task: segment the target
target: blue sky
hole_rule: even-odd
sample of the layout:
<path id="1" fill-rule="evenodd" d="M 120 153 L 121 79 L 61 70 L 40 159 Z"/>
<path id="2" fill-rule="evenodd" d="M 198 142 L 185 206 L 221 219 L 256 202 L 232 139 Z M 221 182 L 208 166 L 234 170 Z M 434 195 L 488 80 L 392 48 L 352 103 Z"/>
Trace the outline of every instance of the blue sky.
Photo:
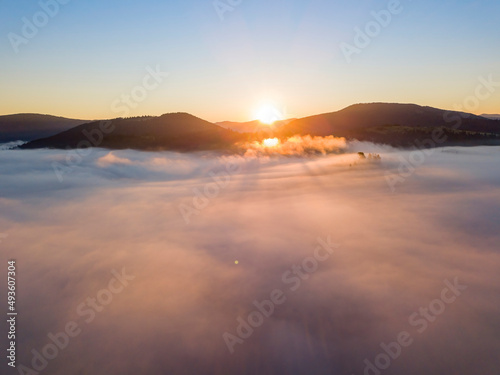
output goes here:
<path id="1" fill-rule="evenodd" d="M 220 19 L 211 0 L 160 1 L 72 0 L 59 9 L 27 44 L 19 44 L 17 54 L 9 40 L 9 32 L 22 36 L 23 16 L 31 21 L 42 8 L 38 2 L 24 0 L 0 2 L 0 114 L 27 112 L 45 113 L 86 119 L 118 117 L 111 104 L 141 84 L 150 66 L 170 74 L 136 106 L 130 109 L 130 115 L 159 114 L 176 111 L 186 111 L 211 121 L 234 120 L 250 120 L 261 103 L 271 103 L 288 116 L 298 117 L 337 110 L 354 103 L 379 101 L 392 102 L 411 102 L 449 109 L 475 92 L 479 77 L 492 75 L 500 82 L 500 27 L 498 21 L 500 6 L 499 1 L 401 1 L 402 12 L 391 16 L 391 22 L 370 40 L 370 44 L 348 62 L 340 47 L 341 43 L 354 44 L 355 28 L 364 29 L 374 18 L 372 12 L 388 9 L 389 1 L 368 1 L 244 0 Z M 482 102 L 475 112 L 500 112 L 500 90 Z"/>

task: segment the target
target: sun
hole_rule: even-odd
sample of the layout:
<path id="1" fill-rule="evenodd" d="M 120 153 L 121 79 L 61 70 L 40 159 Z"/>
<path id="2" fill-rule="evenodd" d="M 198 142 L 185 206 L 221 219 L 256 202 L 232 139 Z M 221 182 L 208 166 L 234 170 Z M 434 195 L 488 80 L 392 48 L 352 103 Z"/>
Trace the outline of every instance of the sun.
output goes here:
<path id="1" fill-rule="evenodd" d="M 269 125 L 272 125 L 274 122 L 279 121 L 284 119 L 282 113 L 272 105 L 263 105 L 256 113 L 256 117 L 261 123 Z"/>

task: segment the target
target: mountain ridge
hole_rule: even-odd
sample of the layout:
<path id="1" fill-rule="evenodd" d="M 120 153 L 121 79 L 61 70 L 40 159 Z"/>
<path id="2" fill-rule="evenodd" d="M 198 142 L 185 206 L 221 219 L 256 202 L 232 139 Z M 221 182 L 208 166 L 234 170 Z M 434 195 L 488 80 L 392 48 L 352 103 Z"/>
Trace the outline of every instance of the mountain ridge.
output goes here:
<path id="1" fill-rule="evenodd" d="M 490 119 L 500 120 L 500 114 L 482 114 L 481 117 L 484 117 Z"/>
<path id="2" fill-rule="evenodd" d="M 489 144 L 500 140 L 500 121 L 462 112 L 444 110 L 432 107 L 413 104 L 387 103 L 358 103 L 338 111 L 311 116 L 299 119 L 283 127 L 281 131 L 281 136 L 303 135 L 320 136 L 333 135 L 346 138 L 387 144 L 398 147 L 410 147 L 414 145 L 414 140 L 421 141 L 431 138 L 433 129 L 439 128 L 444 130 L 450 144 Z"/>
<path id="3" fill-rule="evenodd" d="M 293 121 L 298 120 L 294 118 L 293 119 L 279 120 L 269 125 L 264 125 L 258 120 L 242 122 L 224 121 L 214 123 L 227 129 L 242 133 L 253 133 L 257 132 L 262 129 L 262 127 L 272 130 L 278 129 L 288 124 Z"/>
<path id="4" fill-rule="evenodd" d="M 234 142 L 234 132 L 221 127 L 190 114 L 182 112 L 177 112 L 155 116 L 147 116 L 95 121 L 83 124 L 50 137 L 36 140 L 19 147 L 23 149 L 46 148 L 70 148 L 87 147 L 89 142 L 93 147 L 117 149 L 158 150 L 193 151 L 226 148 L 231 146 Z"/>
<path id="5" fill-rule="evenodd" d="M 82 124 L 88 122 L 88 120 L 82 120 L 50 115 L 33 113 L 19 113 L 21 114 L 0 115 L 0 143 L 16 141 L 29 141 L 57 134 L 61 132 Z"/>
<path id="6" fill-rule="evenodd" d="M 434 132 L 439 130 L 447 140 L 439 145 L 467 145 L 500 144 L 500 121 L 462 112 L 448 111 L 432 107 L 413 104 L 387 103 L 358 103 L 337 111 L 297 119 L 275 129 L 266 125 L 254 133 L 238 133 L 184 112 L 169 113 L 158 116 L 147 116 L 107 120 L 114 129 L 107 134 L 102 133 L 102 139 L 90 146 L 114 149 L 169 150 L 186 152 L 204 150 L 227 150 L 236 148 L 239 142 L 259 141 L 268 136 L 284 138 L 296 135 L 331 136 L 344 137 L 348 139 L 386 144 L 397 147 L 414 147 L 416 142 L 421 143 L 434 137 Z M 78 148 L 86 139 L 85 134 L 99 132 L 102 121 L 93 121 L 78 126 L 52 136 L 32 141 L 22 146 L 21 149 L 44 148 Z M 243 124 L 255 124 L 255 121 Z"/>

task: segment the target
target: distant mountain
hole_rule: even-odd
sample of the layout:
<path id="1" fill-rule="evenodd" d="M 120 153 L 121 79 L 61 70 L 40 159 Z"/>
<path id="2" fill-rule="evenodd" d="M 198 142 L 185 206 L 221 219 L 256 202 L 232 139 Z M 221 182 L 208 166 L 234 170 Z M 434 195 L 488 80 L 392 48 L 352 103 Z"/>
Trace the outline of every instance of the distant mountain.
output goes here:
<path id="1" fill-rule="evenodd" d="M 500 114 L 482 114 L 481 117 L 484 117 L 490 119 L 500 120 Z"/>
<path id="2" fill-rule="evenodd" d="M 412 104 L 370 103 L 353 105 L 337 112 L 323 114 L 304 118 L 294 121 L 283 127 L 280 131 L 281 136 L 289 136 L 294 134 L 320 136 L 333 135 L 350 139 L 355 139 L 404 147 L 414 146 L 416 140 L 422 141 L 432 138 L 432 131 L 437 128 L 442 128 L 448 140 L 442 144 L 466 145 L 479 144 L 500 144 L 500 121 L 464 113 L 447 111 L 430 107 L 424 107 Z"/>
<path id="3" fill-rule="evenodd" d="M 216 124 L 224 128 L 232 130 L 241 133 L 256 133 L 264 129 L 268 129 L 275 130 L 280 128 L 285 125 L 289 124 L 291 122 L 297 119 L 288 119 L 286 120 L 277 121 L 271 125 L 267 125 L 262 123 L 258 120 L 247 122 L 230 122 L 232 121 L 217 122 Z"/>
<path id="4" fill-rule="evenodd" d="M 48 137 L 69 129 L 89 121 L 87 120 L 77 120 L 47 115 L 35 114 L 15 114 L 13 115 L 8 115 L 0 116 L 0 143 L 22 140 L 23 141 L 28 141 L 44 137 Z"/>
<path id="5" fill-rule="evenodd" d="M 96 121 L 83 124 L 57 134 L 30 142 L 22 146 L 23 149 L 44 148 L 55 148 L 100 147 L 112 149 L 160 150 L 189 151 L 214 150 L 226 150 L 235 149 L 238 142 L 255 141 L 270 137 L 285 137 L 296 135 L 327 136 L 331 135 L 400 147 L 430 147 L 450 145 L 481 145 L 500 144 L 500 121 L 470 114 L 455 112 L 409 104 L 372 103 L 354 105 L 339 111 L 299 119 L 268 127 L 257 122 L 241 123 L 225 122 L 220 124 L 226 127 L 238 129 L 234 131 L 185 113 L 173 113 L 155 117 L 120 118 L 108 121 Z M 438 128 L 441 132 L 440 138 L 446 138 L 444 142 L 435 143 L 429 142 Z"/>
<path id="6" fill-rule="evenodd" d="M 162 150 L 191 151 L 226 149 L 232 147 L 240 135 L 236 133 L 186 113 L 172 113 L 156 117 L 120 118 L 108 121 L 97 121 L 84 124 L 50 137 L 33 141 L 20 147 L 24 149 L 45 148 L 53 148 L 60 149 L 80 147 L 84 144 L 111 149 Z"/>

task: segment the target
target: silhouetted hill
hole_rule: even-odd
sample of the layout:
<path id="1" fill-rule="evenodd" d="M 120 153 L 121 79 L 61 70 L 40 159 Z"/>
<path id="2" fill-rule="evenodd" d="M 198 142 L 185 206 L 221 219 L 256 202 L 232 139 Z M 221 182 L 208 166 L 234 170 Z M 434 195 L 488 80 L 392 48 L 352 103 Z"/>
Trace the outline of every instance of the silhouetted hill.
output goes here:
<path id="1" fill-rule="evenodd" d="M 284 120 L 277 121 L 271 125 L 267 125 L 262 123 L 258 120 L 251 121 L 247 122 L 230 122 L 232 121 L 217 122 L 216 124 L 224 128 L 232 130 L 241 133 L 256 133 L 264 129 L 274 129 L 272 130 L 278 129 L 297 119 L 288 119 Z"/>
<path id="2" fill-rule="evenodd" d="M 69 129 L 89 121 L 87 120 L 79 120 L 40 114 L 16 114 L 12 115 L 6 115 L 0 116 L 0 143 L 15 141 L 19 140 L 28 141 L 44 137 L 48 137 Z"/>
<path id="3" fill-rule="evenodd" d="M 272 136 L 286 137 L 298 134 L 302 135 L 323 136 L 331 135 L 401 147 L 429 147 L 449 145 L 477 145 L 500 144 L 500 120 L 493 120 L 474 115 L 409 104 L 372 103 L 354 105 L 339 111 L 295 120 L 278 128 L 266 127 L 257 122 L 241 123 L 245 126 L 257 126 L 253 133 L 239 133 L 222 127 L 185 113 L 166 114 L 159 117 L 141 117 L 90 122 L 72 128 L 55 135 L 33 141 L 21 147 L 25 149 L 40 148 L 55 148 L 100 147 L 112 149 L 163 150 L 188 151 L 233 149 L 238 142 L 259 140 Z M 425 142 L 433 138 L 433 132 L 440 129 L 441 137 L 447 139 L 437 144 Z M 226 126 L 236 123 L 224 122 Z"/>
<path id="4" fill-rule="evenodd" d="M 159 117 L 152 117 L 120 118 L 108 121 L 98 121 L 84 124 L 54 136 L 30 142 L 20 147 L 25 149 L 42 148 L 76 148 L 91 144 L 93 146 L 114 149 L 161 150 L 189 151 L 223 149 L 231 147 L 237 140 L 238 134 L 186 113 L 173 113 L 163 115 Z"/>
<path id="5" fill-rule="evenodd" d="M 406 147 L 415 145 L 415 140 L 423 141 L 432 137 L 432 131 L 441 127 L 448 140 L 442 144 L 500 144 L 500 121 L 464 113 L 447 111 L 430 107 L 425 107 L 409 104 L 371 103 L 353 105 L 337 112 L 329 113 L 298 119 L 283 127 L 280 133 L 283 137 L 298 134 L 302 135 L 323 136 L 331 135 L 353 139 Z"/>
<path id="6" fill-rule="evenodd" d="M 490 119 L 500 120 L 500 114 L 482 114 L 481 117 L 484 117 Z"/>

